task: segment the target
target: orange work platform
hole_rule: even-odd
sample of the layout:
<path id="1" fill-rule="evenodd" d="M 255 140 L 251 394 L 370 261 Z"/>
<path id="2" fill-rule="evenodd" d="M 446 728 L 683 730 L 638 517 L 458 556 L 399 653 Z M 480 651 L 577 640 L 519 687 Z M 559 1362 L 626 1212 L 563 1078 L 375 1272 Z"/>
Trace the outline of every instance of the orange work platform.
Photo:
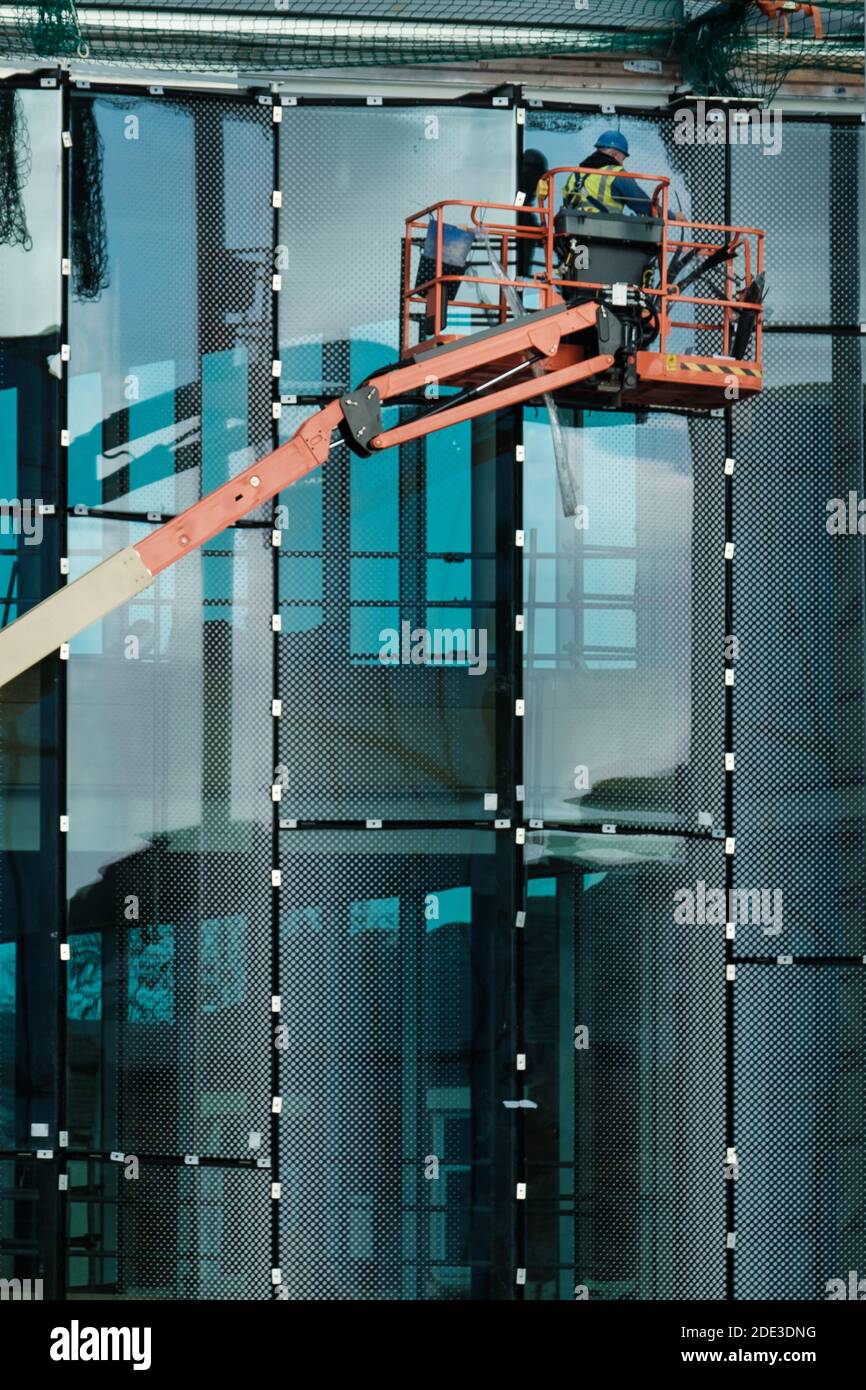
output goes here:
<path id="1" fill-rule="evenodd" d="M 762 386 L 763 233 L 759 229 L 695 221 L 669 214 L 669 179 L 627 171 L 626 176 L 645 188 L 648 205 L 647 217 L 569 210 L 561 195 L 568 179 L 594 172 L 579 166 L 553 169 L 544 176 L 538 206 L 444 200 L 406 218 L 402 288 L 401 359 L 428 363 L 434 376 L 437 351 L 474 336 L 482 343 L 490 327 L 520 322 L 559 306 L 593 303 L 616 323 L 631 321 L 629 330 L 614 338 L 615 369 L 589 378 L 580 364 L 606 348 L 591 329 L 561 343 L 558 353 L 534 367 L 535 374 L 555 374 L 563 384 L 554 388 L 564 404 L 604 403 L 616 407 L 673 407 L 706 411 L 752 397 Z M 493 353 L 451 382 L 470 390 L 516 370 L 529 354 L 509 359 Z M 459 233 L 471 247 L 463 265 L 449 263 L 449 244 Z M 567 366 L 573 367 L 573 381 L 561 376 Z M 497 393 L 502 407 L 508 404 L 506 390 Z"/>

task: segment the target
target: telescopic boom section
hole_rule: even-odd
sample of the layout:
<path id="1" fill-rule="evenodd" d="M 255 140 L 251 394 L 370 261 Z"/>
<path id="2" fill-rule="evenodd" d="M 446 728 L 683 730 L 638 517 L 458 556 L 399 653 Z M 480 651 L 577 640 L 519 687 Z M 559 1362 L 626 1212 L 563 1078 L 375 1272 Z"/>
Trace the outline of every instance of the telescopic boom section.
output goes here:
<path id="1" fill-rule="evenodd" d="M 302 424 L 292 439 L 209 494 L 137 544 L 121 550 L 0 630 L 0 687 L 7 684 L 91 625 L 147 588 L 158 574 L 327 461 L 335 428 L 341 428 L 349 446 L 361 455 L 381 450 L 603 373 L 614 363 L 612 354 L 576 360 L 566 352 L 564 367 L 559 360 L 561 340 L 596 324 L 596 304 L 550 308 L 431 351 L 414 363 L 374 376 L 360 388 L 333 402 Z M 479 370 L 491 372 L 490 378 L 391 431 L 381 429 L 380 407 L 424 388 L 432 378 L 443 383 L 477 380 Z M 527 375 L 539 361 L 544 369 L 536 375 Z"/>

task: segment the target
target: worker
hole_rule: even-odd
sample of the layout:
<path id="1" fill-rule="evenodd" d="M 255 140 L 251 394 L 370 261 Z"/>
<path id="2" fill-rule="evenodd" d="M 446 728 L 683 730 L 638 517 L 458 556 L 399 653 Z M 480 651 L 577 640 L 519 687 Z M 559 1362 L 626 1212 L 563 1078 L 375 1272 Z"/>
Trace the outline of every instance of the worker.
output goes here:
<path id="1" fill-rule="evenodd" d="M 642 186 L 635 180 L 618 172 L 629 155 L 628 141 L 620 131 L 607 130 L 598 137 L 593 153 L 582 161 L 581 168 L 600 171 L 587 174 L 570 174 L 564 186 L 563 206 L 576 208 L 583 212 L 621 215 L 627 210 L 638 216 L 657 216 L 652 207 L 652 196 L 647 185 Z M 543 178 L 538 188 L 539 202 L 547 195 L 547 180 Z M 676 222 L 683 219 L 669 211 L 667 220 Z"/>
<path id="2" fill-rule="evenodd" d="M 569 175 L 563 190 L 563 206 L 576 208 L 583 212 L 621 215 L 626 209 L 638 216 L 654 216 L 651 201 L 651 190 L 619 172 L 629 155 L 628 141 L 620 131 L 606 130 L 596 140 L 594 152 L 582 162 L 581 167 L 599 171 L 595 173 Z"/>

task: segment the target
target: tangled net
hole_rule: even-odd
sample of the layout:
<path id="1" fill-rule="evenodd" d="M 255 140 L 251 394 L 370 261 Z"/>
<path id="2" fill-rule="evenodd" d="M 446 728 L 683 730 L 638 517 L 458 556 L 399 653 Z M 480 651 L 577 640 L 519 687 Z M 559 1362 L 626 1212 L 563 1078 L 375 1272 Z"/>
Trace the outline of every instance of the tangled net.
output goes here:
<path id="1" fill-rule="evenodd" d="M 19 245 L 30 251 L 33 243 L 28 230 L 22 190 L 29 179 L 31 168 L 31 151 L 26 122 L 24 118 L 18 93 L 8 88 L 1 88 L 0 93 L 0 244 L 13 246 Z"/>

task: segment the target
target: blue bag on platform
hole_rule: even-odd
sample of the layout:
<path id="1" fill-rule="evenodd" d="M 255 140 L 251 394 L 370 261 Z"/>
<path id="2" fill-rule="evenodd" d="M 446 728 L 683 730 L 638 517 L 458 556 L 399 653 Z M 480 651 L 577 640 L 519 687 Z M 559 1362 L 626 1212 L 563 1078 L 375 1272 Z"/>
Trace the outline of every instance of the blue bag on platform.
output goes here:
<path id="1" fill-rule="evenodd" d="M 474 232 L 443 222 L 442 231 L 442 261 L 444 265 L 458 269 L 464 268 L 474 241 Z M 435 261 L 436 253 L 438 223 L 435 218 L 429 222 L 423 251 L 423 255 Z"/>

